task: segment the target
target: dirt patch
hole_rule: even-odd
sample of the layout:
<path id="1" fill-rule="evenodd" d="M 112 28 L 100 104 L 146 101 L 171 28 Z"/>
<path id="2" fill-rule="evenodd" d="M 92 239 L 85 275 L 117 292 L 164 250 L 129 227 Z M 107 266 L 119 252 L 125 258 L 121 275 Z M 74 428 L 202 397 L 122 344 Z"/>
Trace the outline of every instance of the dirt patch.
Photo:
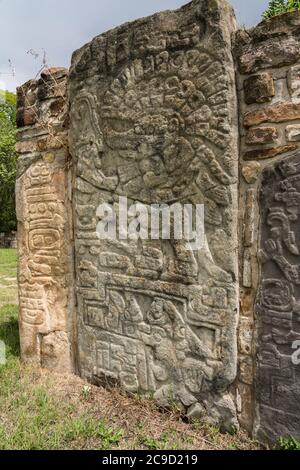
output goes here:
<path id="1" fill-rule="evenodd" d="M 87 413 L 97 419 L 102 420 L 109 426 L 122 429 L 126 432 L 118 448 L 125 449 L 185 449 L 222 450 L 227 449 L 238 450 L 256 450 L 260 448 L 258 444 L 252 441 L 246 433 L 240 432 L 234 435 L 222 434 L 215 428 L 204 422 L 196 421 L 192 423 L 185 422 L 179 411 L 175 409 L 171 410 L 159 410 L 153 401 L 138 395 L 128 395 L 116 388 L 108 389 L 91 385 L 78 377 L 71 375 L 62 375 L 44 370 L 37 372 L 38 382 L 52 386 L 51 390 L 58 400 L 67 400 L 74 404 L 77 414 Z"/>

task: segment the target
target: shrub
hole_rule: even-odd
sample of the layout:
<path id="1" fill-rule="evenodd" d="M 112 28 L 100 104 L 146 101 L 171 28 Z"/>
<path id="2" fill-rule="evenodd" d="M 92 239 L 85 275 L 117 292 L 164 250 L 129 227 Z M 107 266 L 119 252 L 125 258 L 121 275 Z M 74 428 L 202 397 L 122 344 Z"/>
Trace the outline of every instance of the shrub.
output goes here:
<path id="1" fill-rule="evenodd" d="M 264 13 L 263 16 L 264 19 L 268 19 L 281 14 L 283 13 L 290 12 L 298 10 L 300 10 L 300 0 L 270 0 L 268 8 Z"/>
<path id="2" fill-rule="evenodd" d="M 299 441 L 295 438 L 292 436 L 287 437 L 289 438 L 280 438 L 279 443 L 280 449 L 283 450 L 300 450 L 300 441 Z"/>
<path id="3" fill-rule="evenodd" d="M 15 150 L 16 136 L 16 96 L 12 93 L 0 91 L 0 232 L 8 232 L 16 229 L 15 200 L 15 194 L 16 164 L 16 154 Z"/>

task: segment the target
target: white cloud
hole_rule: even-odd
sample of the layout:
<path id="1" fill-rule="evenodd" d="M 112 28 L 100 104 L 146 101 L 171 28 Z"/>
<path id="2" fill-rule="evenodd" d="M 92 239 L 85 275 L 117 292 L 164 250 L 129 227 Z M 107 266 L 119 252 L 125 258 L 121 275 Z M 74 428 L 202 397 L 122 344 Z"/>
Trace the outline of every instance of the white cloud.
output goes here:
<path id="1" fill-rule="evenodd" d="M 6 82 L 10 90 L 30 79 L 38 72 L 42 61 L 43 50 L 47 51 L 47 60 L 50 66 L 69 66 L 72 52 L 95 36 L 126 21 L 149 15 L 157 11 L 178 7 L 184 4 L 185 0 L 51 0 L 0 0 L 0 15 L 1 19 L 0 38 L 0 79 Z M 231 4 L 235 7 L 240 24 L 252 25 L 258 22 L 269 0 L 232 0 Z M 36 59 L 26 52 L 32 49 L 39 52 L 40 56 Z M 11 59 L 16 75 L 12 76 L 9 61 Z"/>

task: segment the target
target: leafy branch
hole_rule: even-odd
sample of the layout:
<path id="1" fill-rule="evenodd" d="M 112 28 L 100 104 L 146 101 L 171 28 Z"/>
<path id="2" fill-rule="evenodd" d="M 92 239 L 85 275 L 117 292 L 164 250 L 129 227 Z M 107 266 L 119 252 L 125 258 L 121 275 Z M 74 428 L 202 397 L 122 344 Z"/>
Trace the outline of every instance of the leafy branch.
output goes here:
<path id="1" fill-rule="evenodd" d="M 273 17 L 284 13 L 291 12 L 299 10 L 300 12 L 300 0 L 270 0 L 268 8 L 264 13 L 263 16 L 264 19 L 269 19 Z"/>

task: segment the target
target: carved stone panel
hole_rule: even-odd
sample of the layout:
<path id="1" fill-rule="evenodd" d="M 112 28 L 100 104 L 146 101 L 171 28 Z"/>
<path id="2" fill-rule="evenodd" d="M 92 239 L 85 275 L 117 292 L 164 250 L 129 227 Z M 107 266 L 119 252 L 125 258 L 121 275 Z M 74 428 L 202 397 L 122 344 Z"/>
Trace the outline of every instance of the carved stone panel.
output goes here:
<path id="1" fill-rule="evenodd" d="M 79 365 L 82 376 L 99 383 L 119 383 L 128 391 L 150 393 L 165 406 L 171 398 L 187 410 L 204 408 L 214 421 L 228 428 L 236 424 L 235 405 L 227 392 L 236 375 L 236 329 L 238 312 L 237 289 L 237 137 L 234 71 L 231 50 L 231 25 L 236 24 L 231 10 L 226 2 L 197 0 L 176 11 L 162 13 L 120 27 L 98 37 L 74 54 L 70 78 L 71 123 L 70 145 L 76 171 L 74 195 L 78 321 Z M 205 204 L 205 241 L 202 250 L 191 251 L 184 240 L 99 240 L 96 233 L 98 205 L 106 203 L 113 204 L 118 212 L 119 196 L 127 196 L 129 201 L 147 204 L 176 203 Z"/>
<path id="2" fill-rule="evenodd" d="M 257 392 L 258 409 L 257 422 L 257 436 L 263 440 L 275 440 L 280 436 L 300 436 L 299 424 L 300 414 L 300 366 L 295 355 L 298 340 L 298 350 L 300 345 L 300 224 L 299 216 L 300 188 L 300 152 L 293 156 L 265 169 L 263 173 L 260 199 L 261 221 L 261 250 L 260 254 L 261 270 L 261 280 L 256 308 L 258 325 Z"/>
<path id="3" fill-rule="evenodd" d="M 67 106 L 66 91 L 68 76 L 66 69 L 48 69 L 43 71 L 41 79 L 28 82 L 18 89 L 18 141 L 17 146 L 18 156 L 16 191 L 16 204 L 18 223 L 18 273 L 20 338 L 22 361 L 62 372 L 70 372 L 74 370 L 74 359 L 75 353 L 72 347 L 74 304 L 73 298 L 72 231 L 71 205 L 68 190 L 71 175 L 69 171 L 70 156 L 66 145 L 67 137 L 66 124 Z M 28 112 L 33 116 L 32 122 L 27 122 Z"/>

